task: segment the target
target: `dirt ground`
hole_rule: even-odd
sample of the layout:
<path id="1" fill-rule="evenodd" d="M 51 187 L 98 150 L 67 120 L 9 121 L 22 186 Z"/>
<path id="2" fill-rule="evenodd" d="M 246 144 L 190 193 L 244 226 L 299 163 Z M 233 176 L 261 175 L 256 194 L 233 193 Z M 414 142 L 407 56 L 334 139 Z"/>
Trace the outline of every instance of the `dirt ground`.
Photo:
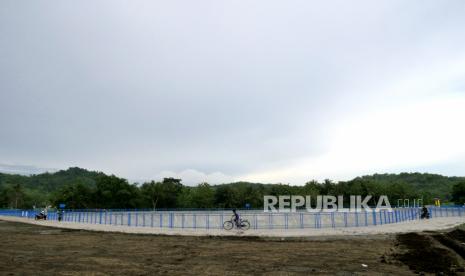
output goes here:
<path id="1" fill-rule="evenodd" d="M 446 233 L 427 233 L 421 234 L 354 236 L 345 238 L 335 237 L 296 239 L 232 238 L 161 236 L 94 232 L 51 228 L 34 225 L 0 221 L 0 275 L 152 275 L 156 274 L 173 275 L 301 275 L 316 274 L 357 275 L 381 275 L 385 274 L 406 275 L 423 272 L 437 274 L 463 274 L 462 250 L 465 234 L 461 229 Z M 439 264 L 431 266 L 431 262 L 435 263 L 439 255 Z M 419 263 L 420 259 L 427 260 Z"/>

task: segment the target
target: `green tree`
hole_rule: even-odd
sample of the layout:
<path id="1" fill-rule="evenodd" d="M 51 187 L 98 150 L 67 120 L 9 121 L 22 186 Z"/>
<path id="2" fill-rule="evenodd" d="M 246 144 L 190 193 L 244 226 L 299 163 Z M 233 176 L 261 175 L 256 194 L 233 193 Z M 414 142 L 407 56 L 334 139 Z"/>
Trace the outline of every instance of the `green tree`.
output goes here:
<path id="1" fill-rule="evenodd" d="M 104 202 L 95 202 L 96 193 L 95 189 L 81 182 L 77 181 L 77 183 L 69 184 L 61 189 L 57 192 L 55 194 L 52 201 L 55 206 L 57 206 L 62 203 L 66 204 L 66 208 L 73 209 L 86 209 L 94 207 L 104 207 L 100 204 L 106 205 Z"/>
<path id="2" fill-rule="evenodd" d="M 221 185 L 216 187 L 214 196 L 215 202 L 216 207 L 223 208 L 238 208 L 240 205 L 240 197 L 236 189 L 232 188 L 231 185 Z"/>
<path id="3" fill-rule="evenodd" d="M 453 186 L 452 195 L 452 200 L 455 202 L 453 203 L 459 204 L 461 205 L 465 203 L 465 181 L 463 181 L 458 183 Z"/>
<path id="4" fill-rule="evenodd" d="M 95 202 L 99 202 L 99 206 L 102 208 L 138 208 L 140 204 L 140 196 L 139 191 L 137 186 L 129 184 L 126 180 L 112 175 L 110 176 L 101 176 L 97 178 L 96 185 Z"/>
<path id="5" fill-rule="evenodd" d="M 215 197 L 215 193 L 211 186 L 207 183 L 202 183 L 198 185 L 198 186 L 191 190 L 191 196 L 190 200 L 191 200 L 192 207 L 197 208 L 212 208 L 214 207 Z"/>
<path id="6" fill-rule="evenodd" d="M 148 183 L 144 183 L 141 187 L 141 192 L 142 196 L 144 199 L 144 206 L 149 206 L 154 209 L 156 209 L 157 208 L 158 200 L 160 196 L 161 192 L 161 183 L 152 181 Z"/>

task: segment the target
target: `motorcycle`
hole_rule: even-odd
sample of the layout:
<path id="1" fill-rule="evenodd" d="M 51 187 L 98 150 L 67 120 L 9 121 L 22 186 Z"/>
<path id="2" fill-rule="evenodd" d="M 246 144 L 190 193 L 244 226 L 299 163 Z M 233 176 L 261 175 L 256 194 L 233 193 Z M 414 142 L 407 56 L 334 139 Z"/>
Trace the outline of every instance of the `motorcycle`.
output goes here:
<path id="1" fill-rule="evenodd" d="M 47 215 L 44 214 L 44 213 L 40 213 L 35 215 L 35 220 L 47 220 Z"/>
<path id="2" fill-rule="evenodd" d="M 425 206 L 423 209 L 422 207 L 420 218 L 423 219 L 428 219 L 430 218 L 430 214 L 427 208 Z"/>

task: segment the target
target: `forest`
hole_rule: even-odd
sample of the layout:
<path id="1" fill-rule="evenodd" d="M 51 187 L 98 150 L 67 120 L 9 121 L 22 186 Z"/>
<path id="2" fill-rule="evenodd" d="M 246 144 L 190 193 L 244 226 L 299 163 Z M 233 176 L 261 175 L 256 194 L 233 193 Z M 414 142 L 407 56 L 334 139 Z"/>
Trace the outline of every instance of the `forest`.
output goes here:
<path id="1" fill-rule="evenodd" d="M 328 179 L 321 182 L 313 180 L 301 185 L 252 183 L 248 182 L 239 182 L 216 185 L 201 183 L 195 186 L 183 185 L 181 179 L 170 178 L 142 183 L 129 183 L 126 179 L 100 172 L 90 171 L 76 167 L 52 173 L 46 173 L 34 175 L 21 175 L 0 173 L 0 208 L 24 209 L 28 208 L 50 206 L 55 207 L 62 203 L 66 204 L 66 209 L 159 209 L 188 208 L 245 208 L 246 204 L 250 208 L 259 209 L 263 208 L 263 195 L 309 195 L 313 197 L 320 195 L 341 195 L 345 196 L 354 195 L 373 195 L 371 204 L 375 204 L 380 195 L 387 195 L 392 205 L 397 205 L 397 199 L 413 199 L 423 198 L 425 204 L 431 204 L 434 198 L 440 198 L 442 202 L 452 204 L 465 204 L 465 177 L 449 177 L 435 174 L 421 173 L 377 174 L 358 177 L 348 181 L 334 182 Z"/>

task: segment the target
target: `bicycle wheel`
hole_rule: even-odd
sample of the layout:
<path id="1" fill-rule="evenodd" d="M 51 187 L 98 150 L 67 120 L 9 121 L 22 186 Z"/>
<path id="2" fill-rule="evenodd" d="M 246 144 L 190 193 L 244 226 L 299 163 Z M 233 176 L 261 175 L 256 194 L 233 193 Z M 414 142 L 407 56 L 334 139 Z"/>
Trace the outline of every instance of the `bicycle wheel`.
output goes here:
<path id="1" fill-rule="evenodd" d="M 247 220 L 243 220 L 241 223 L 241 229 L 246 230 L 248 230 L 250 228 L 250 224 Z"/>
<path id="2" fill-rule="evenodd" d="M 225 221 L 223 225 L 223 228 L 226 230 L 230 230 L 232 229 L 234 225 L 232 221 Z"/>

